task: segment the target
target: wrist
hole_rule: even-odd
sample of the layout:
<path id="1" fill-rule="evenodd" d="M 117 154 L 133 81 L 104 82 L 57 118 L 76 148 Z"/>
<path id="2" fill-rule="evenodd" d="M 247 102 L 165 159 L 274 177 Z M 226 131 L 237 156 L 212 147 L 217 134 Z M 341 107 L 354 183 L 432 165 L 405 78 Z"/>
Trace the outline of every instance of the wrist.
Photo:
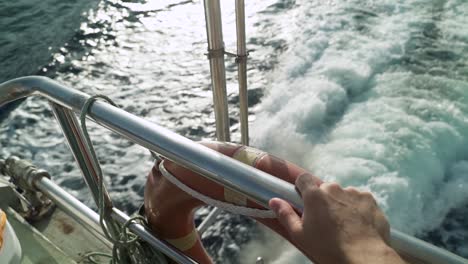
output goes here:
<path id="1" fill-rule="evenodd" d="M 363 241 L 358 241 L 348 246 L 343 249 L 344 259 L 347 259 L 346 263 L 351 264 L 374 263 L 391 264 L 400 263 L 404 263 L 396 251 L 386 244 L 383 240 L 379 239 L 371 239 Z"/>

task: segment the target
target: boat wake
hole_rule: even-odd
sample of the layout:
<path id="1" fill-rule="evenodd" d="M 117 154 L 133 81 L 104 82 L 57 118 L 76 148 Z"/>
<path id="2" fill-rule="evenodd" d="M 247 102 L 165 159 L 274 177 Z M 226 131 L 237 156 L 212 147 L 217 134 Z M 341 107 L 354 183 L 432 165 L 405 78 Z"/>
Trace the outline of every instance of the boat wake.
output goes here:
<path id="1" fill-rule="evenodd" d="M 274 72 L 273 85 L 264 98 L 255 122 L 253 144 L 301 164 L 326 181 L 336 181 L 345 186 L 352 185 L 374 193 L 394 228 L 440 244 L 466 257 L 468 241 L 467 225 L 465 210 L 468 203 L 468 152 L 466 148 L 468 141 L 468 55 L 468 34 L 461 30 L 468 20 L 460 14 L 468 11 L 468 6 L 459 0 L 443 1 L 381 1 L 375 2 L 349 1 L 324 4 L 319 1 L 306 1 L 298 3 L 297 13 L 292 24 L 296 25 L 295 38 L 280 61 L 280 66 Z M 450 233 L 441 231 L 448 225 Z"/>

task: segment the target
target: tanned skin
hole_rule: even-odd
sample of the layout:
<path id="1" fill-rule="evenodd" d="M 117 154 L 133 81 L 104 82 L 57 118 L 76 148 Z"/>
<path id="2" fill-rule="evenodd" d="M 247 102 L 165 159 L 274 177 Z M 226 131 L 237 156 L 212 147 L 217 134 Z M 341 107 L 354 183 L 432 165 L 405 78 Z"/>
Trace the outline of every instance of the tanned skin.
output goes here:
<path id="1" fill-rule="evenodd" d="M 388 245 L 390 228 L 387 219 L 378 206 L 372 195 L 368 192 L 361 192 L 352 187 L 344 188 L 335 183 L 322 183 L 312 176 L 305 175 L 298 178 L 295 184 L 304 201 L 304 210 L 301 216 L 285 201 L 275 197 L 269 201 L 270 208 L 276 213 L 279 220 L 289 233 L 294 242 L 300 247 L 305 255 L 316 264 L 362 264 L 366 263 L 399 264 L 405 263 L 395 251 Z"/>

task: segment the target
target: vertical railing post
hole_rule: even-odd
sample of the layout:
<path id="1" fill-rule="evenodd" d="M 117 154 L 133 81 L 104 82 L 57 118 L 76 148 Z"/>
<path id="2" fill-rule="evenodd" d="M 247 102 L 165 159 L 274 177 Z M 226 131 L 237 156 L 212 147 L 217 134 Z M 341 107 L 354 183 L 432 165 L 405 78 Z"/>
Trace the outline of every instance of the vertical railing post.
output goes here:
<path id="1" fill-rule="evenodd" d="M 51 102 L 50 105 L 66 139 L 72 153 L 83 175 L 84 179 L 90 190 L 96 204 L 97 205 L 99 204 L 98 189 L 98 185 L 99 185 L 97 173 L 91 157 L 90 152 L 86 144 L 78 121 L 73 111 Z M 111 204 L 111 200 L 107 192 L 105 190 L 105 202 L 109 207 Z"/>
<path id="2" fill-rule="evenodd" d="M 207 34 L 208 44 L 208 56 L 210 64 L 211 79 L 213 94 L 213 99 L 216 122 L 216 136 L 219 141 L 230 141 L 230 127 L 229 123 L 227 99 L 226 86 L 225 67 L 224 54 L 225 54 L 222 30 L 221 13 L 219 0 L 204 0 L 205 10 L 205 14 Z"/>
<path id="3" fill-rule="evenodd" d="M 220 4 L 219 0 L 205 0 L 204 3 L 207 35 L 208 47 L 208 56 L 210 63 L 211 79 L 213 95 L 213 100 L 216 123 L 216 136 L 218 141 L 230 141 L 230 128 L 228 111 L 226 87 L 225 66 L 224 56 L 225 54 L 222 30 L 222 25 Z M 210 225 L 214 222 L 216 218 L 221 212 L 221 210 L 215 207 L 198 227 L 199 234 L 203 234 Z"/>
<path id="4" fill-rule="evenodd" d="M 240 119 L 241 141 L 242 145 L 249 145 L 248 113 L 248 106 L 247 83 L 247 58 L 248 54 L 246 48 L 245 20 L 245 11 L 244 0 L 236 0 L 235 3 L 236 23 L 237 41 L 237 57 L 236 61 L 238 65 L 238 75 L 239 97 Z"/>
<path id="5" fill-rule="evenodd" d="M 94 164 L 93 160 L 91 156 L 91 151 L 88 147 L 82 131 L 79 125 L 79 123 L 73 111 L 65 108 L 55 103 L 51 102 L 50 104 L 57 120 L 60 126 L 75 159 L 92 194 L 97 207 L 99 207 L 99 179 L 96 166 L 100 166 L 98 164 Z M 103 191 L 104 204 L 104 208 L 109 211 L 113 206 L 112 201 L 105 187 L 104 187 Z M 116 230 L 115 226 L 111 225 L 107 227 L 110 229 Z M 104 178 L 100 179 L 104 181 Z"/>

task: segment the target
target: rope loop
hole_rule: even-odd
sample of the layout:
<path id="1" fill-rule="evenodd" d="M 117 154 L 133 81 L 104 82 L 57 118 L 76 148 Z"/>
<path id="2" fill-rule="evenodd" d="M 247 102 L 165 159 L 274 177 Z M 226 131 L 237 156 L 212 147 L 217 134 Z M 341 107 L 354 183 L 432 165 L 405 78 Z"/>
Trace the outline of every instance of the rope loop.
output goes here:
<path id="1" fill-rule="evenodd" d="M 97 203 L 99 215 L 99 221 L 105 236 L 113 243 L 112 255 L 100 252 L 91 252 L 86 255 L 90 263 L 99 263 L 93 258 L 97 256 L 110 258 L 110 264 L 137 263 L 142 263 L 146 264 L 155 263 L 167 263 L 167 261 L 161 253 L 149 246 L 136 235 L 132 233 L 128 230 L 129 225 L 138 220 L 146 225 L 146 219 L 139 215 L 131 217 L 121 226 L 111 216 L 113 207 L 111 199 L 106 203 L 106 196 L 107 192 L 104 185 L 104 179 L 102 170 L 96 153 L 89 135 L 86 124 L 86 116 L 91 108 L 92 104 L 98 99 L 102 99 L 113 106 L 117 106 L 110 98 L 104 95 L 95 95 L 88 98 L 81 109 L 80 116 L 80 123 L 86 145 L 88 147 L 94 168 L 96 172 L 98 188 L 98 199 Z"/>
<path id="2" fill-rule="evenodd" d="M 173 175 L 166 169 L 164 165 L 164 161 L 159 163 L 159 170 L 164 177 L 179 188 L 190 195 L 206 204 L 217 207 L 223 210 L 227 211 L 231 213 L 238 214 L 255 218 L 276 218 L 275 214 L 272 210 L 268 209 L 261 209 L 253 208 L 242 206 L 237 205 L 214 199 L 203 194 L 191 188 L 182 182 Z"/>
<path id="3" fill-rule="evenodd" d="M 93 103 L 99 98 L 104 100 L 114 106 L 117 106 L 110 98 L 104 95 L 93 95 L 87 99 L 82 108 L 80 114 L 80 122 L 82 131 L 84 136 L 85 142 L 89 150 L 92 160 L 93 166 L 96 171 L 98 188 L 98 208 L 100 224 L 106 237 L 115 245 L 116 240 L 114 238 L 115 234 L 112 234 L 109 229 L 109 225 L 114 224 L 110 216 L 110 212 L 112 207 L 112 203 L 106 206 L 105 204 L 104 181 L 102 170 L 93 145 L 90 138 L 87 128 L 86 123 L 86 117 Z"/>

